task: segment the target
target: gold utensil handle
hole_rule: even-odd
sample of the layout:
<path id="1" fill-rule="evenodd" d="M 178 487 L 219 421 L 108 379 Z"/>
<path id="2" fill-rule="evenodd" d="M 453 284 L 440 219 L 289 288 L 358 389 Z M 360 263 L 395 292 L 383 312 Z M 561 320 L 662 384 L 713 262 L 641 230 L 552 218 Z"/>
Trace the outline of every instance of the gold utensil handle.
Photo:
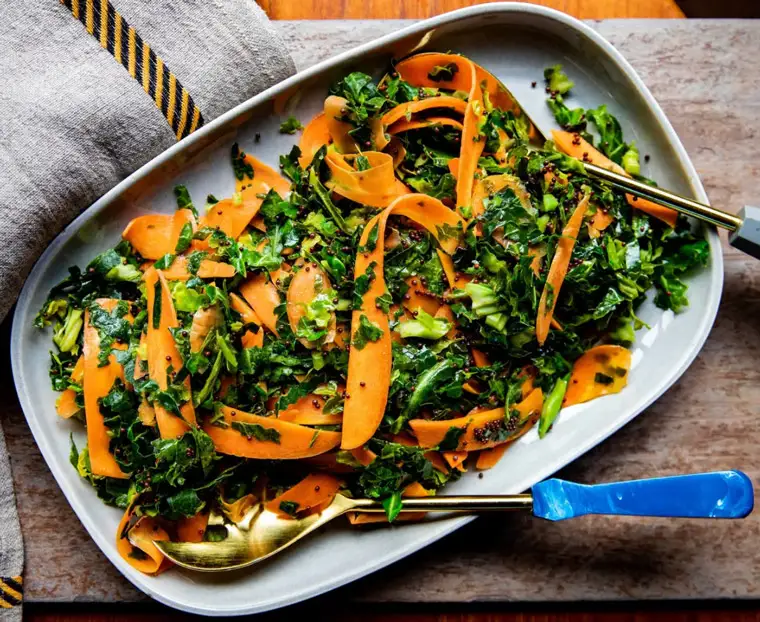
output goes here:
<path id="1" fill-rule="evenodd" d="M 464 496 L 418 497 L 402 499 L 401 512 L 475 512 L 532 510 L 533 504 L 532 494 L 518 494 L 516 495 L 481 496 Z M 375 513 L 385 511 L 381 503 L 370 499 L 355 499 L 351 511 Z"/>
<path id="2" fill-rule="evenodd" d="M 589 175 L 602 180 L 617 188 L 639 197 L 658 203 L 717 226 L 724 228 L 730 231 L 736 231 L 741 227 L 743 220 L 739 217 L 657 187 L 650 186 L 646 184 L 592 164 L 584 163 L 583 165 Z"/>

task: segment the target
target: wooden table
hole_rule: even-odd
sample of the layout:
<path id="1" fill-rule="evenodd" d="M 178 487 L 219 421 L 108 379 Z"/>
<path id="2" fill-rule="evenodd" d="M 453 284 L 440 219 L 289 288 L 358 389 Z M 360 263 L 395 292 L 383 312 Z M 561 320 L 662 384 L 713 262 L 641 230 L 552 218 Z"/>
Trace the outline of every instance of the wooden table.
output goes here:
<path id="1" fill-rule="evenodd" d="M 301 611 L 328 611 L 337 604 L 350 612 L 338 619 L 352 619 L 356 614 L 373 621 L 393 612 L 415 612 L 420 603 L 429 603 L 431 614 L 476 612 L 503 611 L 505 601 L 536 611 L 529 603 L 552 602 L 555 613 L 588 601 L 618 604 L 594 606 L 619 612 L 643 607 L 627 601 L 753 598 L 760 596 L 760 513 L 743 522 L 710 523 L 589 517 L 558 526 L 520 517 L 483 518 L 420 553 L 373 576 L 306 605 Z M 760 266 L 727 247 L 725 291 L 716 325 L 702 352 L 683 378 L 644 414 L 610 440 L 570 466 L 563 475 L 579 481 L 597 481 L 735 467 L 760 479 L 760 420 L 756 416 L 760 395 L 760 366 L 756 365 L 760 346 Z M 754 130 L 760 125 L 760 75 L 754 63 L 760 55 L 760 22 L 605 21 L 592 24 L 627 56 L 664 107 L 689 151 L 714 203 L 732 209 L 758 198 Z M 99 608 L 76 609 L 70 619 L 127 620 L 117 602 L 141 603 L 146 599 L 121 577 L 90 540 L 60 493 L 31 438 L 17 403 L 9 372 L 0 373 L 0 382 L 10 398 L 0 413 L 12 459 L 27 556 L 26 601 L 33 604 L 34 619 L 55 619 L 63 602 L 97 603 Z M 366 40 L 397 29 L 400 22 L 279 24 L 301 68 Z M 753 611 L 735 614 L 719 612 L 719 619 L 758 619 Z M 8 352 L 6 321 L 3 352 Z"/>
<path id="2" fill-rule="evenodd" d="M 464 7 L 487 2 L 494 0 L 344 0 L 339 2 L 323 0 L 256 0 L 273 20 L 327 19 L 422 19 Z M 685 16 L 675 0 L 528 0 L 534 3 L 563 11 L 581 19 L 642 18 L 677 18 Z"/>

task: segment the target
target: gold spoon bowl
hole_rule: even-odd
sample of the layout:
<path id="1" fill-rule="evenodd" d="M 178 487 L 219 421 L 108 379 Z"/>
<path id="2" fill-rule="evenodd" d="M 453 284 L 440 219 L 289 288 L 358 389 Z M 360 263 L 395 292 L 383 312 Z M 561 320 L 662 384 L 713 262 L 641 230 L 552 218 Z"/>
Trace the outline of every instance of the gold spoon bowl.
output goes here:
<path id="1" fill-rule="evenodd" d="M 354 499 L 338 494 L 330 505 L 319 513 L 307 515 L 302 518 L 285 517 L 267 510 L 261 502 L 247 511 L 239 522 L 233 524 L 214 511 L 209 518 L 209 528 L 223 540 L 193 543 L 185 542 L 155 541 L 156 545 L 167 558 L 179 566 L 198 571 L 215 572 L 237 570 L 257 563 L 275 555 L 334 519 L 349 512 L 381 513 L 385 511 L 379 502 L 369 499 Z M 492 511 L 531 510 L 533 498 L 531 494 L 484 496 L 450 496 L 403 499 L 402 512 L 437 512 L 466 513 Z"/>

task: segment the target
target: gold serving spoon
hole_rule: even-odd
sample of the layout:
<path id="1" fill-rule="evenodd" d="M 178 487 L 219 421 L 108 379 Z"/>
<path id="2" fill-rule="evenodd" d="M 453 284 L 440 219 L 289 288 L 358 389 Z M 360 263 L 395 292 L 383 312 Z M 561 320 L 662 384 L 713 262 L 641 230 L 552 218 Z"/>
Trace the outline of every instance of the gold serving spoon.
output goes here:
<path id="1" fill-rule="evenodd" d="M 248 511 L 238 523 L 225 522 L 222 516 L 214 512 L 209 519 L 210 530 L 225 537 L 222 541 L 193 543 L 155 541 L 156 545 L 166 557 L 178 565 L 186 568 L 209 572 L 235 570 L 260 562 L 282 551 L 299 540 L 341 515 L 351 512 L 384 513 L 384 508 L 380 502 L 368 499 L 354 499 L 338 494 L 330 505 L 321 512 L 300 518 L 285 517 L 266 509 L 263 504 L 257 504 Z M 448 512 L 463 513 L 528 509 L 532 507 L 532 495 L 509 495 L 505 496 L 449 497 L 429 497 L 404 499 L 402 512 Z"/>
<path id="2" fill-rule="evenodd" d="M 739 471 L 719 472 L 620 482 L 591 486 L 550 479 L 533 486 L 530 493 L 513 495 L 477 496 L 436 496 L 402 499 L 401 512 L 434 512 L 469 513 L 528 510 L 538 517 L 553 521 L 558 521 L 587 514 L 603 514 L 703 518 L 743 518 L 751 512 L 753 505 L 753 487 L 748 477 Z M 181 567 L 200 571 L 215 572 L 240 569 L 272 557 L 334 519 L 349 512 L 385 512 L 380 502 L 368 499 L 354 499 L 338 494 L 330 505 L 321 512 L 298 518 L 283 517 L 259 504 L 251 508 L 237 524 L 231 523 L 215 512 L 210 518 L 208 530 L 224 540 L 193 543 L 158 541 L 153 542 L 166 557 Z"/>

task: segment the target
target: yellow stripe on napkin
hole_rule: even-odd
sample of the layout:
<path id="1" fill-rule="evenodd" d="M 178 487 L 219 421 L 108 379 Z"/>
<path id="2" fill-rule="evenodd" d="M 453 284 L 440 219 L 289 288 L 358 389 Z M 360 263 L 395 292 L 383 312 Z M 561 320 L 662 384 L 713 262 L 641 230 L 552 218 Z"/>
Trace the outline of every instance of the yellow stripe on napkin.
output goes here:
<path id="1" fill-rule="evenodd" d="M 128 72 L 141 86 L 162 113 L 171 127 L 177 139 L 180 140 L 204 125 L 203 115 L 191 96 L 175 75 L 163 61 L 114 7 L 109 0 L 60 0 L 61 4 L 70 10 L 73 16 L 85 26 L 87 32 L 97 40 Z"/>

